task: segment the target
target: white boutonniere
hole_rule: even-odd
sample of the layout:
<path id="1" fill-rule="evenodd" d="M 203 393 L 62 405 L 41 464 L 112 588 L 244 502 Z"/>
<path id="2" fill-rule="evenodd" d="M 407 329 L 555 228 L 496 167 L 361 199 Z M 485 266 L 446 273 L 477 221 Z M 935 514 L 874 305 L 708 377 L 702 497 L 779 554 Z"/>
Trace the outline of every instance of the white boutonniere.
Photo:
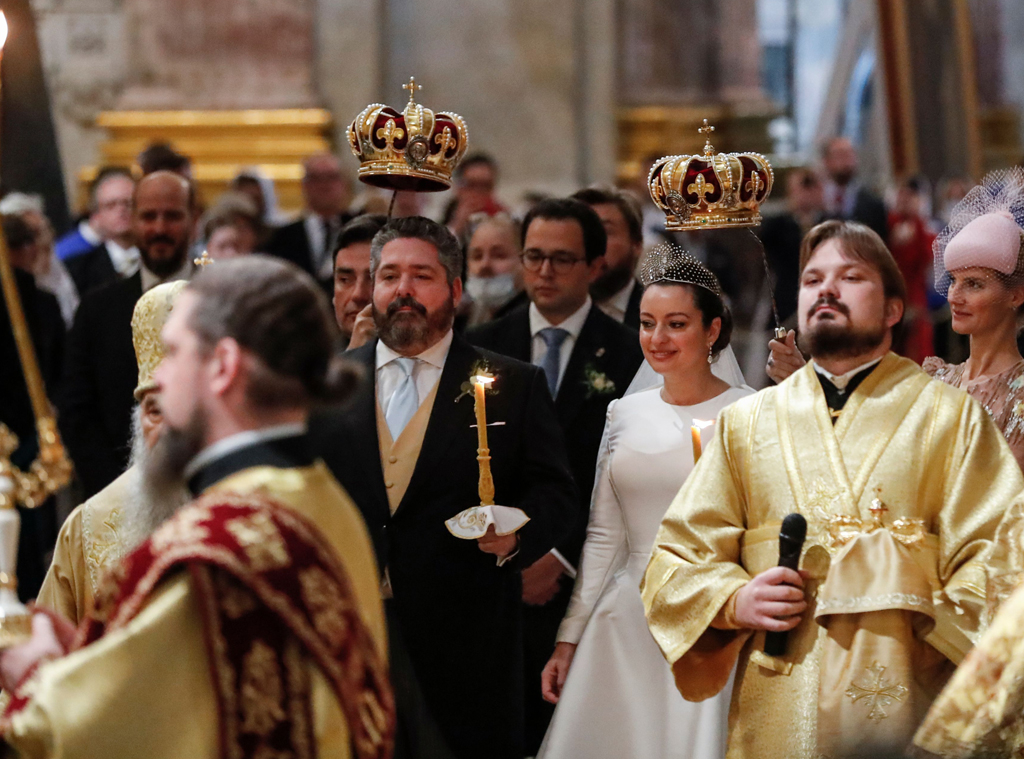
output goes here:
<path id="1" fill-rule="evenodd" d="M 601 372 L 592 366 L 585 367 L 585 378 L 584 383 L 587 389 L 586 399 L 596 396 L 615 394 L 616 390 L 616 384 L 603 372 Z"/>

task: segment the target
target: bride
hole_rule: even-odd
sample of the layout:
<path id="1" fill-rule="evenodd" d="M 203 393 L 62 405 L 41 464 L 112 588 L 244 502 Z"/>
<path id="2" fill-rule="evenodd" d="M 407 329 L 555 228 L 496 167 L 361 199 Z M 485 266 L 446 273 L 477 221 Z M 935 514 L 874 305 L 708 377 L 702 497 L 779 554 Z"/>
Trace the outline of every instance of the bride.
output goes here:
<path id="1" fill-rule="evenodd" d="M 558 705 L 537 759 L 621 759 L 625 757 L 696 759 L 719 759 L 724 756 L 730 689 L 700 704 L 685 702 L 676 689 L 672 673 L 647 629 L 639 588 L 661 518 L 695 464 L 691 428 L 696 421 L 714 420 L 723 407 L 754 391 L 744 386 L 734 387 L 712 373 L 712 363 L 730 342 L 731 318 L 714 275 L 680 248 L 666 245 L 654 249 L 642 263 L 640 277 L 645 288 L 641 304 L 640 343 L 648 363 L 665 383 L 612 402 L 608 409 L 604 440 L 599 460 L 588 532 L 572 600 L 558 633 L 556 648 L 542 675 L 543 697 Z"/>

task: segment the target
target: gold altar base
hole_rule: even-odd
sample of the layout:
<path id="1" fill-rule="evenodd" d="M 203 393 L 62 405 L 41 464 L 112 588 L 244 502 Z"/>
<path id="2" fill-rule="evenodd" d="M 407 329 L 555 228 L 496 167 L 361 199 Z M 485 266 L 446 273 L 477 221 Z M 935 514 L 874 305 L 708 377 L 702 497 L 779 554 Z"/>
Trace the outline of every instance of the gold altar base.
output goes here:
<path id="1" fill-rule="evenodd" d="M 134 166 L 137 155 L 149 144 L 158 141 L 168 142 L 176 150 L 190 157 L 193 163 L 193 175 L 202 199 L 209 204 L 222 193 L 241 167 L 256 166 L 274 181 L 280 209 L 285 212 L 298 212 L 302 207 L 301 184 L 302 172 L 301 161 L 310 154 L 331 149 L 329 137 L 332 121 L 330 113 L 321 109 L 277 109 L 269 110 L 180 111 L 115 111 L 100 113 L 95 124 L 109 131 L 109 139 L 101 147 L 101 165 Z M 85 207 L 88 186 L 96 174 L 98 166 L 89 166 L 79 172 L 78 205 Z"/>
<path id="2" fill-rule="evenodd" d="M 617 177 L 620 182 L 646 181 L 646 177 L 641 177 L 645 159 L 670 155 L 699 154 L 704 146 L 704 138 L 698 131 L 705 118 L 715 125 L 714 143 L 717 149 L 727 152 L 741 146 L 744 150 L 767 154 L 772 152 L 773 145 L 767 130 L 768 123 L 779 114 L 770 110 L 760 110 L 745 112 L 723 104 L 698 105 L 689 106 L 642 106 L 618 109 L 617 118 L 619 145 Z"/>

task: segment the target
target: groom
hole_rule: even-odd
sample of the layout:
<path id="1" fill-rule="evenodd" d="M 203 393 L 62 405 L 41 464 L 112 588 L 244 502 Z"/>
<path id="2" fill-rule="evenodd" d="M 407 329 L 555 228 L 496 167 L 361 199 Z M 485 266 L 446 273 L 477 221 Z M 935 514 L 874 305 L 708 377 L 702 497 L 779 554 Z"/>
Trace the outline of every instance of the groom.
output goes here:
<path id="1" fill-rule="evenodd" d="M 365 367 L 367 382 L 350 407 L 318 419 L 311 431 L 327 463 L 362 510 L 374 541 L 390 604 L 427 708 L 449 747 L 459 759 L 520 759 L 523 755 L 523 681 L 520 570 L 546 554 L 566 535 L 576 515 L 576 497 L 555 412 L 542 371 L 530 365 L 471 347 L 451 330 L 461 293 L 462 250 L 449 230 L 420 216 L 391 220 L 372 241 L 373 312 L 379 339 L 347 354 Z M 491 465 L 498 503 L 522 509 L 531 520 L 517 533 L 501 537 L 492 532 L 478 541 L 460 540 L 449 532 L 444 521 L 479 502 L 474 398 L 467 388 L 471 376 L 485 367 L 497 378 L 486 400 Z"/>

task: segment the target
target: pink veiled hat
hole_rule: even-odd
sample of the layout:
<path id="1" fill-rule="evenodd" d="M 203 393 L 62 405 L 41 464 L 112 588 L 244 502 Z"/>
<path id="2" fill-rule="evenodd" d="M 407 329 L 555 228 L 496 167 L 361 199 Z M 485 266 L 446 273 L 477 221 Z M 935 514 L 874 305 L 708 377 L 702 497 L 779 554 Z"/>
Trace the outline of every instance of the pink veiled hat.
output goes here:
<path id="1" fill-rule="evenodd" d="M 1001 211 L 985 214 L 976 218 L 961 229 L 947 245 L 944 254 L 944 266 L 947 271 L 970 267 L 985 267 L 1009 275 L 1015 271 L 1021 246 L 1021 230 L 1009 212 Z"/>
<path id="2" fill-rule="evenodd" d="M 953 210 L 948 224 L 936 238 L 933 247 L 935 261 L 934 270 L 936 291 L 945 297 L 951 280 L 949 272 L 970 267 L 985 267 L 1009 277 L 1013 285 L 1024 283 L 1018 264 L 1024 227 L 1024 169 L 1016 167 L 1011 169 L 991 172 L 961 200 Z"/>

